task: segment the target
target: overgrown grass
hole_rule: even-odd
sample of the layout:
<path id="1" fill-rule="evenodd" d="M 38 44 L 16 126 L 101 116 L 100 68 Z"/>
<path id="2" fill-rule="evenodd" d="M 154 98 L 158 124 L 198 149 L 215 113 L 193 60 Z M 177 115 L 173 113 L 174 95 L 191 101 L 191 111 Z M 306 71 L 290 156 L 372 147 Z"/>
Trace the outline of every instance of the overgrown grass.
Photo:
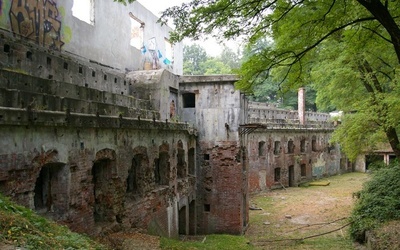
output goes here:
<path id="1" fill-rule="evenodd" d="M 322 179 L 322 181 L 330 181 L 330 186 L 312 186 L 306 185 L 303 187 L 289 188 L 286 190 L 275 190 L 270 192 L 262 193 L 252 196 L 252 204 L 257 207 L 262 208 L 262 210 L 250 211 L 250 227 L 246 234 L 246 236 L 257 249 L 329 249 L 335 249 L 342 250 L 349 249 L 354 249 L 353 243 L 348 234 L 348 226 L 336 231 L 334 231 L 348 224 L 348 217 L 353 206 L 352 193 L 356 191 L 361 190 L 362 184 L 370 176 L 364 173 L 350 173 Z M 324 235 L 320 234 L 330 231 L 334 232 Z M 320 236 L 313 238 L 306 237 L 320 235 Z M 319 226 L 318 223 L 326 223 Z"/>
<path id="2" fill-rule="evenodd" d="M 233 249 L 238 250 L 247 250 L 254 249 L 248 244 L 248 240 L 243 236 L 223 235 L 207 235 L 205 240 L 193 241 L 181 241 L 173 239 L 165 238 L 161 238 L 161 242 L 160 244 L 162 249 L 171 250 L 194 250 L 198 249 L 205 250 L 229 250 Z"/>
<path id="3" fill-rule="evenodd" d="M 364 241 L 364 236 L 366 231 L 374 229 L 384 222 L 400 219 L 400 166 L 389 166 L 391 167 L 381 168 L 373 172 L 371 180 L 366 183 L 365 184 L 362 190 L 356 193 L 359 198 L 351 215 L 351 220 L 352 224 L 350 228 L 350 234 L 353 239 L 361 242 Z"/>
<path id="4" fill-rule="evenodd" d="M 39 216 L 31 210 L 13 203 L 11 201 L 0 194 L 0 242 L 17 247 L 22 247 L 25 249 L 65 249 L 69 250 L 76 249 L 106 249 L 105 247 L 95 242 L 87 237 L 70 231 L 67 227 L 59 225 L 44 218 Z"/>

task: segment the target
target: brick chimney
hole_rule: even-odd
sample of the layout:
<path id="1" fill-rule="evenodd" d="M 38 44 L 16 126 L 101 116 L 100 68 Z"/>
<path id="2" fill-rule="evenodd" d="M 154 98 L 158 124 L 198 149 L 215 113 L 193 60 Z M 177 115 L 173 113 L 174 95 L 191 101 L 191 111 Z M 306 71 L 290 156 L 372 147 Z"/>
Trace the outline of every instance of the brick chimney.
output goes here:
<path id="1" fill-rule="evenodd" d="M 301 125 L 305 125 L 306 124 L 305 109 L 305 89 L 304 87 L 300 87 L 298 91 L 298 109 L 299 121 Z"/>

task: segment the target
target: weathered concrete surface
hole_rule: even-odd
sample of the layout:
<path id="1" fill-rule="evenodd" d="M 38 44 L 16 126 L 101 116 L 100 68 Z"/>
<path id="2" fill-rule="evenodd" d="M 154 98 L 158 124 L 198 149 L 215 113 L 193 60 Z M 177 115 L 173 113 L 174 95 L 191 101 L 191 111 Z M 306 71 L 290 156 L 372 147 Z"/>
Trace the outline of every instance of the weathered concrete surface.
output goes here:
<path id="1" fill-rule="evenodd" d="M 234 89 L 233 83 L 237 80 L 236 76 L 182 76 L 180 88 L 182 93 L 193 93 L 195 100 L 195 107 L 183 108 L 182 119 L 198 127 L 198 151 L 199 151 L 197 176 L 198 200 L 200 204 L 197 208 L 198 214 L 199 233 L 222 233 L 241 234 L 247 226 L 248 220 L 247 175 L 244 165 L 239 135 L 239 124 L 243 120 L 242 99 L 240 92 Z"/>
<path id="2" fill-rule="evenodd" d="M 145 8 L 140 3 L 135 2 L 126 6 L 112 1 L 96 1 L 94 5 L 88 7 L 86 15 L 92 14 L 90 23 L 81 20 L 72 14 L 73 5 L 84 1 L 59 1 L 11 0 L 3 2 L 0 11 L 0 27 L 46 48 L 58 51 L 64 51 L 97 63 L 125 71 L 125 69 L 132 70 L 143 70 L 145 61 L 151 62 L 153 57 L 149 50 L 154 50 L 159 67 L 165 68 L 177 74 L 182 74 L 183 64 L 182 43 L 177 43 L 172 46 L 172 50 L 168 49 L 167 40 L 171 30 L 168 26 L 157 23 L 158 17 Z M 132 16 L 142 23 L 141 35 L 137 34 L 139 30 L 132 30 Z M 139 44 L 146 47 L 146 53 L 140 47 L 136 48 L 130 44 L 133 34 L 140 40 Z M 168 59 L 170 63 L 163 63 L 164 59 Z M 167 55 L 168 50 L 173 55 Z M 154 46 L 150 45 L 154 40 Z"/>

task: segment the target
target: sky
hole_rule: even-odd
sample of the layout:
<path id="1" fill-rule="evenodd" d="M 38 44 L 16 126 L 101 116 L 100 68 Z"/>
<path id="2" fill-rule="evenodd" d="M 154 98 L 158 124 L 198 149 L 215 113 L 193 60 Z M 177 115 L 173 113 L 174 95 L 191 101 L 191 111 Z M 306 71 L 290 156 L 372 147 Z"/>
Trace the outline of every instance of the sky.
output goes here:
<path id="1" fill-rule="evenodd" d="M 155 15 L 160 16 L 160 13 L 169 7 L 180 5 L 186 2 L 186 3 L 192 1 L 190 0 L 137 0 L 138 2 L 146 8 L 153 12 Z"/>
<path id="2" fill-rule="evenodd" d="M 169 7 L 180 5 L 183 3 L 187 3 L 191 1 L 192 0 L 137 0 L 139 3 L 149 10 L 155 14 L 155 15 L 160 16 L 160 13 Z M 209 56 L 217 56 L 221 53 L 222 49 L 221 45 L 214 39 L 210 37 L 211 38 L 207 38 L 207 40 L 195 42 L 196 43 L 202 46 L 206 51 Z M 237 46 L 235 42 L 231 41 L 226 42 L 226 44 L 229 47 L 235 50 Z M 184 40 L 184 44 L 188 45 L 193 44 L 193 41 L 188 40 Z"/>

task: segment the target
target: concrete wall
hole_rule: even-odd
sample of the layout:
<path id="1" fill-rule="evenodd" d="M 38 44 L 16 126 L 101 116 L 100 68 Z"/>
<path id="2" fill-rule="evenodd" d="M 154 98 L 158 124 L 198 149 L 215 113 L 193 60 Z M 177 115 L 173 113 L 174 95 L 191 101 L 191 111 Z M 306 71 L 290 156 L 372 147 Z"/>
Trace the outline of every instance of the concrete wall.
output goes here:
<path id="1" fill-rule="evenodd" d="M 267 103 L 249 102 L 247 121 L 249 123 L 264 123 L 268 122 L 272 120 L 279 121 L 279 120 L 283 121 L 290 122 L 290 121 L 299 123 L 299 117 L 298 110 L 290 110 L 278 108 L 275 105 Z M 306 123 L 325 122 L 330 121 L 330 115 L 326 113 L 314 112 L 305 112 L 305 117 Z"/>
<path id="2" fill-rule="evenodd" d="M 161 120 L 178 121 L 182 121 L 180 115 L 182 107 L 181 103 L 179 85 L 179 76 L 176 75 L 166 70 L 151 70 L 149 71 L 137 71 L 128 73 L 126 76 L 130 83 L 135 86 L 132 95 L 137 98 L 149 100 L 153 108 L 159 111 Z"/>
<path id="3" fill-rule="evenodd" d="M 199 204 L 197 208 L 198 214 L 199 233 L 224 233 L 241 234 L 247 226 L 248 221 L 247 173 L 244 168 L 241 144 L 239 138 L 239 126 L 242 116 L 241 98 L 243 98 L 239 91 L 235 90 L 233 84 L 236 79 L 234 76 L 182 76 L 180 80 L 180 93 L 190 93 L 195 94 L 195 106 L 187 110 L 183 107 L 182 119 L 194 124 L 198 131 L 198 160 L 197 177 L 199 181 L 197 185 L 198 195 L 197 199 Z"/>
<path id="4" fill-rule="evenodd" d="M 168 69 L 177 74 L 182 74 L 183 63 L 182 44 L 178 43 L 173 46 L 173 58 L 168 58 L 173 64 L 162 63 L 166 57 L 165 38 L 169 38 L 170 28 L 157 24 L 157 17 L 137 2 L 128 5 L 118 4 L 111 1 L 94 1 L 94 24 L 87 23 L 73 16 L 72 9 L 74 1 L 60 1 L 56 2 L 31 0 L 11 0 L 1 2 L 0 27 L 30 40 L 38 45 L 58 51 L 63 51 L 116 69 L 120 71 L 131 70 L 143 70 L 145 61 L 149 58 L 150 41 L 153 37 L 156 42 L 155 49 L 160 67 Z M 131 13 L 144 24 L 143 44 L 148 48 L 146 53 L 130 45 L 131 33 Z M 33 15 L 40 18 L 33 20 Z M 18 19 L 17 16 L 24 17 Z"/>

